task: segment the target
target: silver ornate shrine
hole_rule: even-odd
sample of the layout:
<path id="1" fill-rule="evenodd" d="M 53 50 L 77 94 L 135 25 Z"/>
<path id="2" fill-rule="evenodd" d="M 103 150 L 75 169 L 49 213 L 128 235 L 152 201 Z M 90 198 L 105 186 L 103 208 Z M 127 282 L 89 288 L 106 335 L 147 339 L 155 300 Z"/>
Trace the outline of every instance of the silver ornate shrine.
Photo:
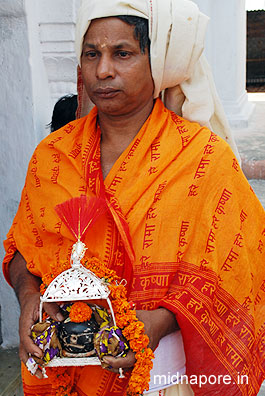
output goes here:
<path id="1" fill-rule="evenodd" d="M 46 302 L 69 302 L 78 301 L 101 300 L 106 300 L 109 307 L 114 325 L 116 326 L 116 322 L 111 302 L 109 298 L 110 291 L 106 284 L 92 272 L 84 267 L 81 263 L 81 260 L 84 256 L 86 249 L 85 244 L 78 240 L 73 246 L 71 257 L 71 268 L 61 273 L 50 283 L 43 296 L 40 297 L 40 311 L 39 320 L 42 321 L 43 305 Z M 47 365 L 47 367 L 70 366 L 101 365 L 100 360 L 96 357 L 80 357 L 76 358 L 62 357 L 54 357 Z"/>

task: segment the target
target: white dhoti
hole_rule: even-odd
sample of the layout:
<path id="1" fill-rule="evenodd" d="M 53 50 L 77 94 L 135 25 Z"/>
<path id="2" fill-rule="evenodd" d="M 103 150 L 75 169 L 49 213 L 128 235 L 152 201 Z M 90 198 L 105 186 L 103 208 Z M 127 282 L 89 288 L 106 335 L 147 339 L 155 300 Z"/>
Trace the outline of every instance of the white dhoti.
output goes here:
<path id="1" fill-rule="evenodd" d="M 186 383 L 186 378 L 185 374 L 186 370 L 186 360 L 181 332 L 182 331 L 177 331 L 166 336 L 161 339 L 158 346 L 154 352 L 155 356 L 153 363 L 153 368 L 150 373 L 149 391 L 143 394 L 147 396 L 193 396 L 194 394 L 189 384 Z"/>
<path id="2" fill-rule="evenodd" d="M 147 394 L 149 395 L 147 396 L 193 396 L 194 394 L 189 384 L 176 384 L 166 389 L 152 392 Z"/>

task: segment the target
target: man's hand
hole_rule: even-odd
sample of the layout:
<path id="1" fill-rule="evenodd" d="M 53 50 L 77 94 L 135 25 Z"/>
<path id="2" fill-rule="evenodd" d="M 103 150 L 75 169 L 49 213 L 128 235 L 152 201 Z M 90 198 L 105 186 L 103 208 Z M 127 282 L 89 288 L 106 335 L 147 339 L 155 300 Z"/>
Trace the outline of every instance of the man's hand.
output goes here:
<path id="1" fill-rule="evenodd" d="M 156 348 L 161 338 L 172 332 L 176 331 L 179 327 L 174 314 L 168 310 L 164 308 L 159 308 L 152 311 L 138 310 L 136 311 L 138 319 L 144 323 L 145 334 L 147 334 L 149 338 L 149 347 L 153 350 Z M 126 357 L 114 358 L 116 357 L 103 357 L 104 362 L 111 366 L 113 371 L 117 373 L 119 368 L 129 369 L 134 366 L 136 360 L 133 352 L 130 350 Z"/>
<path id="2" fill-rule="evenodd" d="M 21 313 L 19 321 L 19 332 L 20 340 L 19 355 L 24 364 L 26 363 L 30 355 L 31 355 L 41 358 L 43 354 L 41 349 L 35 344 L 31 338 L 31 328 L 39 319 L 39 312 L 40 296 L 39 287 L 41 282 L 40 278 L 36 277 L 27 270 L 26 262 L 22 255 L 17 251 L 9 267 L 10 279 L 15 291 L 20 305 Z M 49 316 L 55 320 L 60 321 L 64 319 L 59 307 L 56 303 L 45 303 L 43 308 Z M 39 369 L 35 374 L 38 378 L 42 378 L 42 374 Z"/>
<path id="3" fill-rule="evenodd" d="M 31 328 L 39 319 L 39 313 L 40 295 L 39 291 L 34 293 L 25 294 L 24 299 L 21 303 L 21 313 L 19 321 L 19 332 L 20 340 L 19 355 L 21 360 L 25 365 L 30 355 L 32 355 L 42 359 L 43 354 L 42 350 L 34 343 L 31 337 Z M 59 306 L 55 303 L 45 303 L 43 307 L 46 313 L 53 319 L 57 321 L 62 321 L 64 318 L 60 311 Z M 40 370 L 38 370 L 35 375 L 39 378 L 43 378 Z"/>
<path id="4" fill-rule="evenodd" d="M 30 293 L 25 295 L 25 300 L 20 302 L 21 312 L 19 322 L 19 334 L 20 338 L 19 355 L 21 360 L 26 364 L 30 354 L 40 358 L 42 357 L 42 353 L 41 349 L 36 346 L 31 338 L 31 327 L 38 321 L 39 311 L 40 292 L 36 292 L 34 293 Z"/>

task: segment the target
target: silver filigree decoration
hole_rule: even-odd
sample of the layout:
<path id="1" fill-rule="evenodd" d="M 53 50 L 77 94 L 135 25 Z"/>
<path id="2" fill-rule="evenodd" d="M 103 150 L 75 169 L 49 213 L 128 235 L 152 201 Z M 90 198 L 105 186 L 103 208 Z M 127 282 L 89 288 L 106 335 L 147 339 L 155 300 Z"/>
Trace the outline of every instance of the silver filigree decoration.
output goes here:
<path id="1" fill-rule="evenodd" d="M 41 302 L 64 301 L 75 301 L 97 299 L 107 299 L 110 293 L 109 289 L 103 281 L 97 277 L 90 271 L 82 266 L 83 267 L 73 267 L 63 272 L 54 279 L 50 284 L 41 298 Z"/>

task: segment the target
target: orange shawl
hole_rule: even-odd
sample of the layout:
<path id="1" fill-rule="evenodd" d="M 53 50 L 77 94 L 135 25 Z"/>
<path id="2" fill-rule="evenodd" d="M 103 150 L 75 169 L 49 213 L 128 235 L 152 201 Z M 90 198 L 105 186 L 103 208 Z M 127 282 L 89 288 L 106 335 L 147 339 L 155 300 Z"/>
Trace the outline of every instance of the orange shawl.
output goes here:
<path id="1" fill-rule="evenodd" d="M 98 194 L 105 187 L 106 199 L 114 204 L 112 212 L 102 216 L 88 232 L 85 238 L 89 256 L 96 256 L 115 269 L 129 283 L 130 299 L 136 303 L 137 309 L 153 309 L 162 305 L 175 313 L 182 332 L 187 360 L 187 375 L 231 375 L 231 384 L 206 385 L 201 388 L 192 382 L 195 395 L 256 395 L 264 377 L 265 259 L 265 221 L 264 211 L 240 169 L 236 159 L 229 146 L 209 130 L 184 120 L 167 110 L 158 99 L 152 113 L 130 145 L 116 162 L 103 183 L 100 166 L 100 131 L 96 124 L 97 112 L 95 107 L 88 116 L 72 122 L 46 138 L 37 148 L 31 160 L 19 209 L 5 243 L 4 273 L 8 281 L 8 265 L 16 249 L 24 256 L 32 273 L 41 276 L 48 271 L 50 263 L 68 259 L 73 241 L 70 231 L 61 223 L 54 210 L 55 205 L 80 194 Z M 80 369 L 73 380 L 80 395 L 123 395 L 126 382 L 98 367 Z M 25 393 L 30 395 L 31 385 L 41 394 L 40 381 L 24 374 Z M 242 374 L 248 376 L 248 384 L 240 379 Z M 79 376 L 81 370 L 87 372 L 87 376 Z"/>

